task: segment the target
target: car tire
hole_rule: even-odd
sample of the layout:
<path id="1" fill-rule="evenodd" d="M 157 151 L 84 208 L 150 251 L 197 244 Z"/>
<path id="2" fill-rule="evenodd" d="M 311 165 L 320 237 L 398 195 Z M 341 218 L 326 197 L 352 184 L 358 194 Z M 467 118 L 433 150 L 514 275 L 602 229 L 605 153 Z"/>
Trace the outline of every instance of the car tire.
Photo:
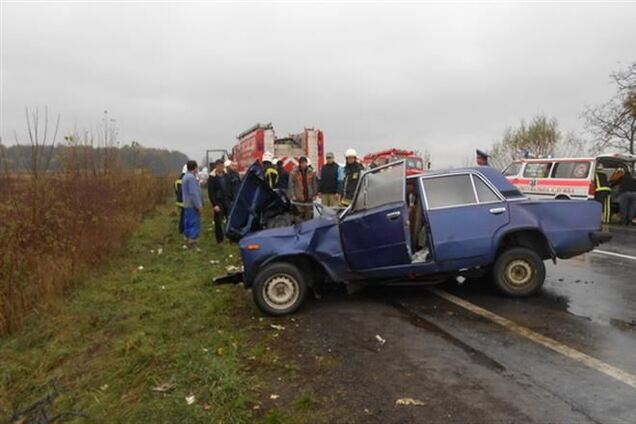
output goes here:
<path id="1" fill-rule="evenodd" d="M 500 254 L 495 263 L 493 270 L 493 280 L 496 287 L 499 291 L 506 295 L 514 297 L 522 297 L 531 295 L 540 289 L 544 282 L 545 278 L 545 266 L 543 261 L 537 253 L 527 248 L 519 247 L 515 247 L 507 250 Z"/>
<path id="2" fill-rule="evenodd" d="M 302 304 L 307 296 L 308 286 L 306 279 L 297 267 L 291 263 L 283 262 L 268 264 L 261 270 L 257 274 L 252 287 L 252 292 L 254 300 L 259 309 L 264 313 L 271 316 L 281 316 L 290 314 L 296 311 Z"/>

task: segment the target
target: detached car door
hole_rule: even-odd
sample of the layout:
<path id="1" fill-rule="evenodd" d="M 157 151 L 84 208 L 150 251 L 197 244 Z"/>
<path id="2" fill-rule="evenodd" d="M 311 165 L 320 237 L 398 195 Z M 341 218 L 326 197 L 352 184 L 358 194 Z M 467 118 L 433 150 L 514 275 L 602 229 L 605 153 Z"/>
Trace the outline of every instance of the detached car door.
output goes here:
<path id="1" fill-rule="evenodd" d="M 405 162 L 401 161 L 376 168 L 363 174 L 350 209 L 346 212 L 340 223 L 340 235 L 344 253 L 349 265 L 352 270 L 364 270 L 409 264 L 410 259 L 407 205 L 405 199 Z"/>
<path id="2" fill-rule="evenodd" d="M 426 201 L 427 217 L 431 232 L 434 258 L 437 262 L 481 258 L 490 258 L 494 253 L 493 239 L 497 230 L 509 222 L 509 214 L 507 203 L 497 189 L 478 173 L 466 172 L 462 173 L 425 177 L 421 179 Z"/>

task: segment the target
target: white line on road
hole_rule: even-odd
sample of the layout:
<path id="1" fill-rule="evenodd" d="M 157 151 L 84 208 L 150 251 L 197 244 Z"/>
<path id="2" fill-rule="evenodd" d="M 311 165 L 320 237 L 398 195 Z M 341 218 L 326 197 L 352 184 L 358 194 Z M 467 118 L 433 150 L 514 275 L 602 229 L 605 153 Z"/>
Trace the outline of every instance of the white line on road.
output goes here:
<path id="1" fill-rule="evenodd" d="M 608 251 L 596 249 L 595 249 L 591 252 L 594 253 L 604 254 L 606 255 L 618 257 L 626 259 L 636 260 L 636 256 L 632 256 L 624 254 Z"/>
<path id="2" fill-rule="evenodd" d="M 485 318 L 515 333 L 571 359 L 603 373 L 636 389 L 636 375 L 629 373 L 595 358 L 567 346 L 551 338 L 540 334 L 480 307 L 444 291 L 437 289 L 428 289 L 438 296 L 473 313 Z"/>

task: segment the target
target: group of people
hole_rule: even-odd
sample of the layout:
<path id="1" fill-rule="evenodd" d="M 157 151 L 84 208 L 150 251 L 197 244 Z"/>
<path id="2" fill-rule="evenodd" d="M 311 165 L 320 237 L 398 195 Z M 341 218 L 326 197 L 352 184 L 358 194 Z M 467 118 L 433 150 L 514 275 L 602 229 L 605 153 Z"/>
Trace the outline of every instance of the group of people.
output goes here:
<path id="1" fill-rule="evenodd" d="M 621 225 L 636 225 L 634 221 L 636 218 L 636 180 L 629 172 L 622 169 L 617 169 L 609 179 L 602 164 L 598 162 L 595 175 L 595 200 L 599 201 L 603 206 L 603 223 L 610 223 L 611 219 L 611 208 L 612 200 L 618 203 L 621 220 Z"/>
<path id="2" fill-rule="evenodd" d="M 299 211 L 300 219 L 307 220 L 313 218 L 313 202 L 319 197 L 322 204 L 329 207 L 346 207 L 351 203 L 364 168 L 360 162 L 354 149 L 348 149 L 345 154 L 345 165 L 341 166 L 335 160 L 335 155 L 330 152 L 326 154 L 326 161 L 319 173 L 315 172 L 308 158 L 304 156 L 298 157 L 298 165 L 289 173 L 282 162 L 273 157 L 272 153 L 266 152 L 261 156 L 265 180 L 269 187 L 280 190 L 286 194 Z M 196 161 L 190 160 L 184 167 L 174 186 L 177 206 L 180 212 L 179 230 L 186 238 L 189 246 L 195 246 L 200 235 L 200 218 L 203 207 L 202 186 L 198 177 L 198 165 Z M 241 181 L 236 164 L 229 160 L 224 161 L 219 159 L 214 164 L 210 164 L 211 171 L 206 182 L 208 196 L 213 209 L 215 238 L 218 243 L 224 242 L 224 223 L 236 198 Z"/>

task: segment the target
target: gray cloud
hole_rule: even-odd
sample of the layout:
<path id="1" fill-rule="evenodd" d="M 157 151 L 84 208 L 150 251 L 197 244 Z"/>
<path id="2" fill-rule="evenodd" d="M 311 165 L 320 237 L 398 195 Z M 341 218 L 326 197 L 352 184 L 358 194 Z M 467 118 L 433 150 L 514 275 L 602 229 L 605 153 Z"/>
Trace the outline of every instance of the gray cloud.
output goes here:
<path id="1" fill-rule="evenodd" d="M 1 136 L 11 142 L 14 130 L 23 131 L 25 106 L 45 105 L 62 115 L 62 130 L 98 126 L 104 108 L 118 121 L 120 141 L 138 140 L 146 145 L 179 149 L 198 160 L 206 148 L 232 146 L 236 134 L 256 122 L 273 122 L 279 133 L 293 132 L 312 125 L 324 130 L 329 149 L 340 153 L 350 146 L 364 152 L 390 145 L 431 150 L 436 167 L 458 164 L 477 147 L 488 147 L 507 126 L 540 111 L 558 118 L 564 130 L 583 130 L 579 114 L 585 104 L 601 102 L 613 93 L 606 75 L 620 65 L 636 60 L 636 4 L 500 4 L 480 5 L 458 4 L 315 4 L 97 3 L 93 4 L 55 3 L 25 4 L 1 3 Z"/>

